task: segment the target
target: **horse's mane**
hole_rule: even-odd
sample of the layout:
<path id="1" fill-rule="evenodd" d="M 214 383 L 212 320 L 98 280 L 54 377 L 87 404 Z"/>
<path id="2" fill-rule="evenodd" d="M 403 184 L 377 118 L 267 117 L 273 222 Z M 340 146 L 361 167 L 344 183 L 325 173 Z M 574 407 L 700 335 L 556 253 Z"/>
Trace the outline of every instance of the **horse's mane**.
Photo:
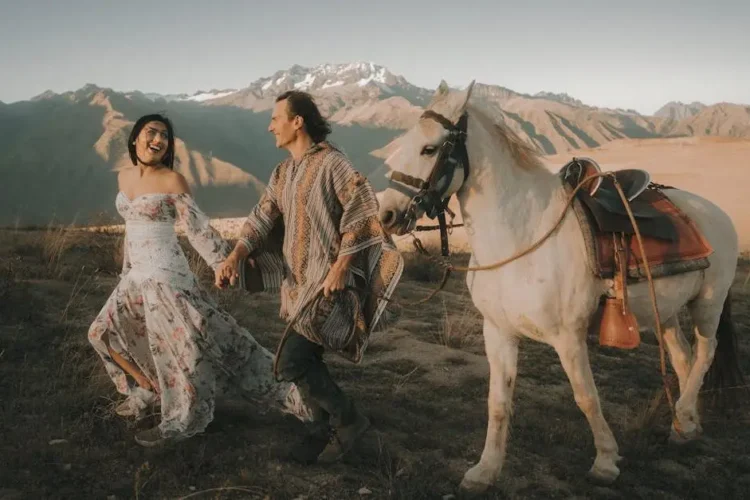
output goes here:
<path id="1" fill-rule="evenodd" d="M 509 127 L 504 122 L 493 120 L 477 106 L 469 105 L 469 109 L 471 114 L 485 123 L 487 129 L 492 132 L 506 147 L 517 164 L 524 169 L 531 169 L 543 167 L 539 152 L 521 138 Z"/>

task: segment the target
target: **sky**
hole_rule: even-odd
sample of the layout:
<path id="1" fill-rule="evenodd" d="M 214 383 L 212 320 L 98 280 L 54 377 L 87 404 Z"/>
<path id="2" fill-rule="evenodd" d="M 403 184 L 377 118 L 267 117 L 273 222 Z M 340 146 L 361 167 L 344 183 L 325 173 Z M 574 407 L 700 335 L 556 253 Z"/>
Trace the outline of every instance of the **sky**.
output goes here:
<path id="1" fill-rule="evenodd" d="M 47 90 L 66 92 L 90 83 L 120 91 L 187 93 L 214 88 L 244 88 L 255 80 L 291 66 L 368 61 L 380 64 L 418 86 L 434 89 L 443 78 L 452 86 L 463 86 L 472 81 L 500 85 L 521 93 L 551 92 L 568 94 L 593 106 L 633 109 L 650 115 L 668 101 L 750 104 L 750 3 L 746 0 L 627 0 L 615 1 L 549 0 L 506 2 L 499 0 L 431 0 L 307 0 L 226 0 L 123 0 L 0 0 L 0 101 L 7 103 L 28 99 Z"/>

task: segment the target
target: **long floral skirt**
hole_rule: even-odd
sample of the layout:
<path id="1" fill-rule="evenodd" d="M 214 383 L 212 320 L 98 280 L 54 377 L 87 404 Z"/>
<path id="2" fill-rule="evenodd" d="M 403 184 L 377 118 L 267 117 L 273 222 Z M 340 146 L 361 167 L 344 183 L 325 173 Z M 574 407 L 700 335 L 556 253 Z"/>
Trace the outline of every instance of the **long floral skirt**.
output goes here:
<path id="1" fill-rule="evenodd" d="M 223 395 L 241 395 L 293 414 L 301 420 L 309 420 L 310 413 L 293 384 L 276 382 L 273 377 L 273 354 L 262 346 L 206 293 L 195 279 L 183 280 L 167 280 L 150 277 L 139 279 L 130 272 L 122 278 L 89 329 L 88 338 L 102 360 L 109 376 L 120 393 L 127 396 L 132 406 L 143 408 L 157 401 L 161 402 L 161 418 L 160 429 L 164 437 L 178 436 L 187 437 L 203 431 L 213 418 L 216 397 Z M 154 392 L 142 389 L 130 379 L 109 354 L 107 344 L 116 352 L 139 368 L 154 388 Z"/>

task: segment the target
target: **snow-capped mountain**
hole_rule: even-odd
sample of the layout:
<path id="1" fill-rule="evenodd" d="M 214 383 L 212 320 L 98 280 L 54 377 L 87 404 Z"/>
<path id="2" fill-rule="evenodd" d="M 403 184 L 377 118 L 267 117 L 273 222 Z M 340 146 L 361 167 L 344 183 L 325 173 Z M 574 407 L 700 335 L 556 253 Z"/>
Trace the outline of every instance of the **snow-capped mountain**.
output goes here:
<path id="1" fill-rule="evenodd" d="M 168 102 L 177 101 L 182 101 L 203 102 L 223 97 L 230 95 L 236 91 L 236 89 L 226 89 L 224 90 L 212 89 L 207 91 L 199 90 L 191 95 L 186 93 L 174 94 L 145 93 L 137 92 L 139 91 L 127 93 L 128 96 L 138 95 L 152 101 L 162 100 L 162 99 Z"/>
<path id="2" fill-rule="evenodd" d="M 287 70 L 279 71 L 268 77 L 260 79 L 252 83 L 249 87 L 262 95 L 270 93 L 274 95 L 292 89 L 296 89 L 311 92 L 333 88 L 354 85 L 359 87 L 372 86 L 376 87 L 387 93 L 394 94 L 406 89 L 417 91 L 429 92 L 414 86 L 401 76 L 395 75 L 386 68 L 371 62 L 357 62 L 348 64 L 325 64 L 310 68 L 295 65 Z"/>
<path id="3" fill-rule="evenodd" d="M 313 67 L 306 67 L 295 65 L 285 70 L 278 71 L 270 76 L 261 78 L 251 83 L 248 87 L 228 96 L 207 101 L 211 104 L 233 105 L 258 111 L 270 109 L 276 96 L 288 90 L 302 90 L 313 94 L 321 107 L 331 114 L 348 105 L 357 104 L 367 101 L 376 101 L 396 97 L 402 98 L 412 105 L 423 106 L 428 103 L 434 91 L 414 86 L 402 76 L 391 73 L 386 67 L 370 62 L 357 62 L 346 64 L 324 64 Z"/>
<path id="4" fill-rule="evenodd" d="M 181 100 L 197 102 L 203 102 L 224 97 L 229 96 L 233 94 L 238 91 L 235 89 L 227 89 L 221 90 L 213 89 L 208 91 L 204 91 L 200 90 L 188 97 L 183 98 Z"/>
<path id="5" fill-rule="evenodd" d="M 302 90 L 312 94 L 323 113 L 338 122 L 399 129 L 405 129 L 413 123 L 421 108 L 429 102 L 433 92 L 413 85 L 400 75 L 395 75 L 386 68 L 371 62 L 357 62 L 346 64 L 324 64 L 313 67 L 293 66 L 257 80 L 245 88 L 226 96 L 205 100 L 204 105 L 234 106 L 259 112 L 270 110 L 279 94 L 289 90 Z"/>
<path id="6" fill-rule="evenodd" d="M 165 95 L 157 93 L 144 93 L 136 91 L 132 92 L 126 93 L 126 96 L 130 97 L 137 96 L 145 98 L 151 101 L 164 100 L 168 102 L 175 101 L 181 101 L 186 99 L 190 97 L 190 95 L 185 93 L 177 94 L 167 94 Z"/>

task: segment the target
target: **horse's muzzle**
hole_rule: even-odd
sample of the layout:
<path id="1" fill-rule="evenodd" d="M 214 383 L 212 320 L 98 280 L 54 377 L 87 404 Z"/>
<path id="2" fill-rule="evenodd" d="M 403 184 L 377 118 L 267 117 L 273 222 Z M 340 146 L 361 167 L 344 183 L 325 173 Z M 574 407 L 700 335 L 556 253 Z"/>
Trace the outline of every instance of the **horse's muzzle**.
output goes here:
<path id="1" fill-rule="evenodd" d="M 402 235 L 408 232 L 408 223 L 403 212 L 399 212 L 392 210 L 381 210 L 379 217 L 381 224 L 386 232 L 392 235 Z"/>

